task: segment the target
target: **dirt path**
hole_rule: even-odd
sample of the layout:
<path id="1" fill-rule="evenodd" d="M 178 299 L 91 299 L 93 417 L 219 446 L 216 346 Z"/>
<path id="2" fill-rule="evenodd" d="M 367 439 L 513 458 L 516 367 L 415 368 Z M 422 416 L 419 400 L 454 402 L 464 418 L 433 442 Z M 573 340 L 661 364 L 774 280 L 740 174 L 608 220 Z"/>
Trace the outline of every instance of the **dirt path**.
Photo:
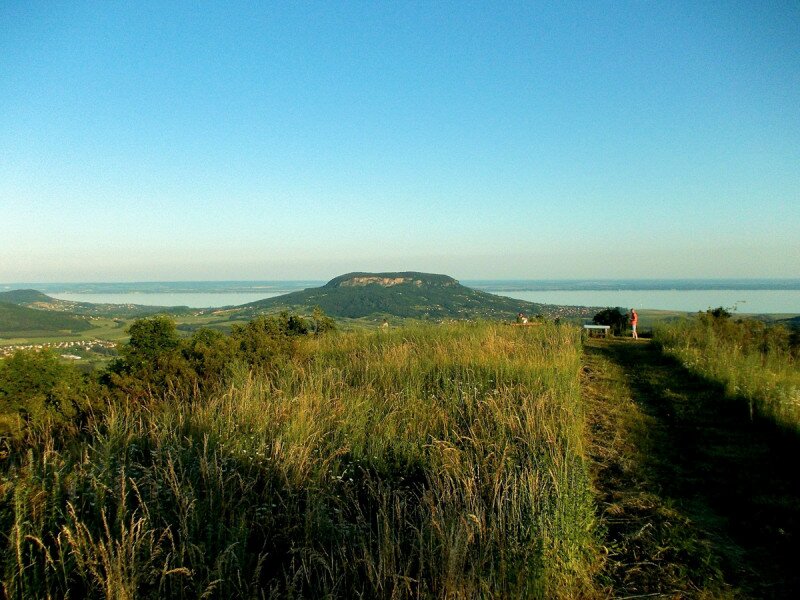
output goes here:
<path id="1" fill-rule="evenodd" d="M 617 340 L 588 342 L 584 383 L 589 400 L 594 438 L 595 481 L 607 532 L 608 562 L 605 571 L 610 594 L 616 597 L 677 597 L 800 598 L 800 468 L 800 436 L 784 434 L 769 426 L 751 423 L 747 406 L 725 398 L 717 384 L 693 375 L 647 341 Z"/>

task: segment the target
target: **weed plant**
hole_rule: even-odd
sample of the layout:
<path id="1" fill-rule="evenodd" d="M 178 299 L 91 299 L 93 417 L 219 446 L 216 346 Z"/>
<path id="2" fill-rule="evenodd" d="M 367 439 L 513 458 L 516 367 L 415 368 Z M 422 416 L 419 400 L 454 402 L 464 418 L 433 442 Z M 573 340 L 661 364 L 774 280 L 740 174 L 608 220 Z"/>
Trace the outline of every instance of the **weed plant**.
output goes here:
<path id="1" fill-rule="evenodd" d="M 290 358 L 255 372 L 242 362 L 231 365 L 223 385 L 189 399 L 166 392 L 145 402 L 117 401 L 92 415 L 81 430 L 38 428 L 1 459 L 0 518 L 3 593 L 8 598 L 573 598 L 593 595 L 597 553 L 597 530 L 584 450 L 585 426 L 580 394 L 580 341 L 576 329 L 551 325 L 524 329 L 490 323 L 418 327 L 382 332 L 334 333 L 297 341 Z"/>
<path id="2" fill-rule="evenodd" d="M 676 358 L 688 369 L 723 385 L 728 396 L 745 399 L 749 405 L 751 417 L 757 414 L 788 429 L 800 432 L 800 371 L 797 360 L 797 337 L 781 325 L 767 325 L 757 320 L 735 320 L 719 309 L 698 315 L 696 319 L 681 321 L 657 328 L 654 337 L 666 353 Z"/>

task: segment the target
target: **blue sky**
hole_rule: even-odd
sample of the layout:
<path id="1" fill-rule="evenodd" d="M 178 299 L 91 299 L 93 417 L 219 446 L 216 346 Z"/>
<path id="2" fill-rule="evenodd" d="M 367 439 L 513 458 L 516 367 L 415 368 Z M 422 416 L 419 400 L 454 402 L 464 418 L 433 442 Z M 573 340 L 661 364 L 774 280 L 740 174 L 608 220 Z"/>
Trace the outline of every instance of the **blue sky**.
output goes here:
<path id="1" fill-rule="evenodd" d="M 799 2 L 359 3 L 109 3 L 0 2 L 0 281 L 107 281 L 229 279 L 325 279 L 352 270 L 417 270 L 447 273 L 458 278 L 799 277 L 800 273 L 800 8 Z"/>

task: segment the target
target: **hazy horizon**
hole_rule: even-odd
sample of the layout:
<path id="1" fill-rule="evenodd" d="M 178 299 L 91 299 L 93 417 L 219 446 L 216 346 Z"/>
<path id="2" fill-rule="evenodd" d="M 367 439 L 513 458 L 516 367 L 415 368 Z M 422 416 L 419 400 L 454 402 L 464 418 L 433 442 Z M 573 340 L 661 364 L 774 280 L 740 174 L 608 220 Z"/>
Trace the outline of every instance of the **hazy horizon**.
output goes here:
<path id="1" fill-rule="evenodd" d="M 631 282 L 700 281 L 711 282 L 718 281 L 729 282 L 733 281 L 752 282 L 800 282 L 800 277 L 615 277 L 573 277 L 541 278 L 519 277 L 487 278 L 458 277 L 448 273 L 433 273 L 408 269 L 400 271 L 349 271 L 348 273 L 379 273 L 414 272 L 450 276 L 459 281 L 524 282 L 528 281 L 537 282 Z M 140 280 L 117 279 L 95 280 L 50 280 L 28 281 L 0 281 L 0 286 L 6 286 L 25 284 L 40 284 L 51 285 L 64 284 L 73 285 L 86 284 L 113 285 L 117 284 L 202 283 L 239 283 L 326 282 L 347 273 L 339 273 L 326 277 L 318 278 L 256 279 L 162 279 Z"/>
<path id="2" fill-rule="evenodd" d="M 728 289 L 737 289 L 735 285 L 750 286 L 756 289 L 763 288 L 780 290 L 800 287 L 800 278 L 640 278 L 464 278 L 454 277 L 457 281 L 479 286 L 507 284 L 512 286 L 528 284 L 535 285 L 537 289 L 550 283 L 559 287 L 555 289 L 568 289 L 567 284 L 579 289 L 600 288 L 609 285 L 627 287 L 638 285 L 654 285 L 659 288 L 675 284 L 688 285 L 698 284 L 702 290 L 722 286 Z M 21 286 L 44 286 L 44 290 L 62 286 L 74 288 L 78 286 L 94 286 L 98 289 L 132 289 L 136 286 L 143 288 L 151 286 L 155 289 L 163 289 L 163 286 L 171 287 L 182 286 L 187 289 L 217 288 L 225 291 L 239 289 L 251 290 L 262 289 L 268 290 L 281 288 L 287 284 L 293 289 L 302 284 L 324 284 L 331 280 L 344 274 L 340 273 L 334 276 L 321 279 L 293 279 L 171 280 L 129 281 L 123 280 L 87 281 L 40 281 L 0 282 L 0 290 L 17 289 Z M 453 275 L 445 273 L 439 273 L 435 275 Z"/>
<path id="3" fill-rule="evenodd" d="M 77 3 L 3 3 L 0 12 L 0 281 L 324 280 L 351 271 L 418 271 L 451 274 L 459 279 L 800 278 L 800 3 L 657 3 L 611 2 L 547 5 L 535 3 L 256 4 L 178 5 L 144 2 L 129 6 Z"/>
<path id="4" fill-rule="evenodd" d="M 462 284 L 478 290 L 529 302 L 571 306 L 625 306 L 646 309 L 674 310 L 691 312 L 717 306 L 724 306 L 741 313 L 778 314 L 800 314 L 800 279 L 696 279 L 638 280 L 634 279 L 600 280 L 524 280 L 516 279 L 494 280 L 461 280 Z M 34 288 L 58 299 L 99 304 L 134 304 L 154 306 L 185 306 L 197 309 L 226 306 L 236 306 L 323 285 L 325 280 L 284 281 L 228 281 L 174 282 L 107 282 L 0 284 L 0 292 L 18 288 Z"/>

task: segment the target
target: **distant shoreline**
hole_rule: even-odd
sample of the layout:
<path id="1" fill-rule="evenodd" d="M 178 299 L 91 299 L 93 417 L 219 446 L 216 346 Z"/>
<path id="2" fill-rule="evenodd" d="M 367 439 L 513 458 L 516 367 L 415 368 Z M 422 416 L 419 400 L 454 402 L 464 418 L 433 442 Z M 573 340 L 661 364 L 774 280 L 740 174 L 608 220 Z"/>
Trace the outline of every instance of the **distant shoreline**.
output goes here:
<path id="1" fill-rule="evenodd" d="M 561 306 L 618 307 L 681 312 L 695 312 L 721 306 L 740 314 L 800 314 L 800 279 L 747 279 L 577 280 L 462 280 L 463 285 L 482 291 L 523 301 Z M 34 289 L 58 299 L 81 302 L 171 307 L 183 306 L 196 309 L 236 306 L 323 285 L 324 281 L 303 280 L 299 281 L 228 281 L 112 283 L 42 283 L 0 284 L 0 291 L 15 289 Z"/>
<path id="2" fill-rule="evenodd" d="M 465 279 L 459 281 L 464 285 L 476 289 L 498 293 L 518 291 L 647 291 L 661 290 L 668 291 L 709 290 L 743 291 L 762 290 L 780 291 L 787 290 L 800 290 L 800 278 L 746 279 L 742 278 L 698 279 L 685 278 L 681 279 Z M 46 293 L 69 293 L 92 294 L 118 293 L 124 294 L 173 293 L 202 293 L 206 294 L 251 293 L 284 293 L 324 285 L 325 280 L 235 280 L 231 281 L 171 281 L 149 282 L 36 282 L 0 283 L 0 292 L 15 289 L 34 289 Z"/>
<path id="3" fill-rule="evenodd" d="M 463 284 L 478 289 L 490 289 L 497 292 L 508 291 L 646 291 L 661 290 L 665 291 L 712 290 L 742 291 L 759 290 L 779 291 L 786 290 L 800 290 L 800 279 L 612 279 L 602 280 L 576 279 L 550 280 L 480 280 L 462 281 Z"/>

